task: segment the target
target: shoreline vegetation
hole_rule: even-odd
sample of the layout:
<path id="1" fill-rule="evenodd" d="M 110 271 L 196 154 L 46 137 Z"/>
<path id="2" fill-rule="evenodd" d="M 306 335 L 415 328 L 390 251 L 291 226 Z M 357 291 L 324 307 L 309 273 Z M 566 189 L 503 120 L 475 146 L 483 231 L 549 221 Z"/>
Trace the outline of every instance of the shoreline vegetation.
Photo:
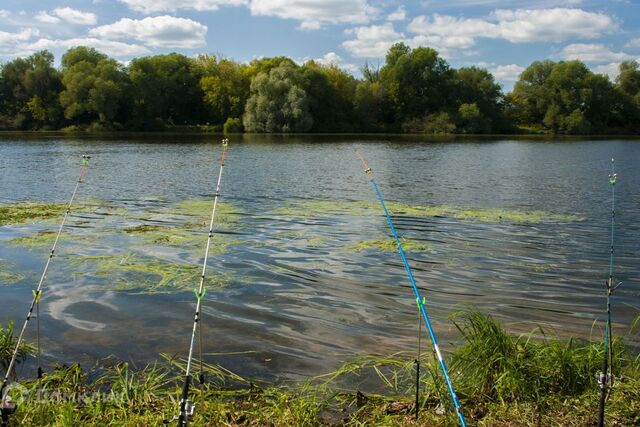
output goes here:
<path id="1" fill-rule="evenodd" d="M 205 384 L 195 383 L 193 400 L 196 404 L 194 425 L 215 426 L 456 426 L 457 418 L 451 407 L 445 384 L 431 350 L 424 349 L 421 358 L 421 392 L 419 421 L 415 421 L 415 354 L 405 352 L 387 356 L 360 356 L 346 362 L 337 370 L 305 381 L 270 383 L 244 378 L 230 370 L 214 364 L 204 364 Z M 481 426 L 592 426 L 597 419 L 598 386 L 596 378 L 604 353 L 601 342 L 571 339 L 559 340 L 538 329 L 519 336 L 511 335 L 494 319 L 471 308 L 467 308 L 451 316 L 461 336 L 461 342 L 447 357 L 454 384 L 469 424 Z M 19 405 L 11 420 L 18 425 L 36 425 L 43 419 L 56 426 L 155 426 L 176 415 L 185 363 L 182 359 L 160 354 L 160 360 L 141 369 L 133 369 L 126 363 L 110 361 L 88 371 L 75 364 L 57 367 L 47 372 L 41 380 L 27 380 L 12 384 L 10 392 Z M 607 403 L 607 426 L 631 426 L 640 423 L 640 353 L 624 346 L 623 337 L 616 337 L 613 343 L 615 384 Z M 15 340 L 11 327 L 0 328 L 0 356 L 4 363 Z M 35 351 L 32 344 L 24 344 L 22 362 Z M 631 334 L 640 316 L 629 329 Z"/>
<path id="2" fill-rule="evenodd" d="M 298 134 L 362 134 L 480 135 L 640 135 L 640 64 L 636 61 L 621 62 L 619 76 L 614 80 L 593 72 L 580 61 L 535 61 L 522 72 L 512 91 L 507 94 L 486 69 L 473 66 L 454 69 L 434 49 L 426 47 L 413 48 L 398 42 L 388 50 L 384 64 L 376 68 L 365 64 L 358 79 L 336 65 L 325 65 L 312 61 L 300 64 L 287 57 L 260 58 L 245 64 L 211 54 L 190 58 L 176 53 L 135 58 L 126 66 L 91 47 L 73 47 L 62 56 L 60 68 L 54 67 L 54 57 L 49 51 L 42 51 L 0 65 L 0 131 L 15 130 L 65 131 L 74 133 L 174 131 L 179 132 Z"/>

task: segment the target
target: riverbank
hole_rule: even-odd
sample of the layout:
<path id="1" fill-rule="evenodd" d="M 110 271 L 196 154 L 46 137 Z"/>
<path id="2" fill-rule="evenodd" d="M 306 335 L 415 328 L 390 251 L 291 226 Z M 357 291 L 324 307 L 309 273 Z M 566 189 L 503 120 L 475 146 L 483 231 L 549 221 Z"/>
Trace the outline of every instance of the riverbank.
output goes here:
<path id="1" fill-rule="evenodd" d="M 399 353 L 387 357 L 365 356 L 344 363 L 338 370 L 301 382 L 272 384 L 241 377 L 230 370 L 214 364 L 204 364 L 205 385 L 196 382 L 191 389 L 191 398 L 197 405 L 192 425 L 207 426 L 452 426 L 457 424 L 445 385 L 430 350 L 425 350 L 421 358 L 421 393 L 419 419 L 415 420 L 415 354 Z M 455 315 L 453 319 L 464 341 L 447 357 L 454 384 L 469 424 L 483 426 L 584 426 L 594 424 L 597 419 L 598 386 L 596 380 L 603 354 L 601 343 L 575 340 L 559 340 L 548 336 L 542 341 L 532 340 L 533 333 L 518 336 L 510 335 L 492 318 L 473 310 L 466 310 Z M 138 370 L 124 363 L 111 362 L 87 371 L 78 365 L 56 368 L 40 381 L 32 380 L 11 388 L 12 396 L 20 406 L 12 419 L 18 425 L 37 425 L 43 419 L 46 425 L 63 426 L 147 426 L 158 425 L 177 414 L 183 361 L 163 354 L 161 361 Z M 607 426 L 634 426 L 640 424 L 640 354 L 625 348 L 622 338 L 615 338 L 615 384 L 607 402 Z"/>
<path id="2" fill-rule="evenodd" d="M 35 137 L 52 136 L 86 138 L 106 138 L 106 139 L 127 137 L 144 138 L 148 136 L 179 136 L 228 137 L 232 142 L 248 138 L 288 138 L 311 137 L 315 138 L 332 137 L 359 138 L 384 138 L 442 140 L 458 139 L 463 140 L 489 140 L 509 138 L 528 140 L 547 140 L 551 137 L 555 140 L 571 140 L 598 139 L 607 140 L 612 138 L 621 139 L 640 139 L 640 134 L 617 133 L 605 134 L 591 134 L 577 135 L 555 134 L 539 132 L 498 133 L 486 134 L 458 134 L 454 133 L 438 134 L 414 133 L 387 133 L 383 132 L 375 133 L 328 132 L 308 133 L 252 133 L 248 132 L 238 133 L 224 133 L 218 130 L 212 131 L 200 126 L 179 126 L 157 131 L 138 131 L 124 130 L 116 131 L 62 130 L 0 130 L 0 137 L 20 136 L 22 138 L 31 136 Z"/>

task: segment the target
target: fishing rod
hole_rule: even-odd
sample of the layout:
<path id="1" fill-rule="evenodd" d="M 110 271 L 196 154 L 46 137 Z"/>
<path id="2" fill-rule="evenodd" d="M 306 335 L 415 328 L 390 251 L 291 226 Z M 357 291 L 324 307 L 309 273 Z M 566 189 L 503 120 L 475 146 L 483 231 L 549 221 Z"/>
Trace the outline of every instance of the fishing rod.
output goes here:
<path id="1" fill-rule="evenodd" d="M 43 294 L 42 288 L 51 262 L 55 255 L 55 251 L 64 226 L 71 210 L 71 208 L 81 182 L 89 165 L 90 156 L 83 154 L 79 175 L 74 189 L 65 211 L 62 221 L 59 226 L 56 236 L 48 257 L 36 289 L 33 291 L 33 298 L 26 317 L 19 335 L 0 389 L 0 407 L 1 419 L 0 426 L 4 427 L 8 425 L 9 416 L 16 412 L 17 406 L 6 392 L 10 375 L 15 365 L 21 344 L 23 340 L 27 325 L 31 318 L 35 307 L 37 311 L 37 339 L 38 379 L 41 379 L 43 370 L 40 364 L 40 347 L 39 306 L 40 300 Z"/>
<path id="2" fill-rule="evenodd" d="M 178 420 L 178 427 L 187 427 L 192 419 L 195 411 L 195 404 L 188 400 L 191 381 L 191 377 L 190 373 L 192 365 L 196 333 L 199 329 L 200 374 L 199 378 L 201 385 L 204 381 L 204 377 L 202 365 L 202 342 L 201 311 L 202 301 L 206 292 L 204 284 L 207 265 L 211 242 L 213 235 L 213 229 L 217 205 L 220 194 L 220 187 L 222 175 L 228 150 L 228 139 L 224 138 L 222 142 L 223 151 L 220 160 L 220 166 L 216 189 L 214 196 L 213 206 L 210 221 L 209 230 L 202 270 L 198 289 L 194 291 L 197 301 L 191 336 L 186 370 L 180 402 L 179 415 L 168 422 Z"/>
<path id="3" fill-rule="evenodd" d="M 611 160 L 611 172 L 608 177 L 611 188 L 611 221 L 610 242 L 609 275 L 605 284 L 606 290 L 606 307 L 607 315 L 604 339 L 604 356 L 602 364 L 602 369 L 599 375 L 598 384 L 600 389 L 599 410 L 598 427 L 604 427 L 605 407 L 607 396 L 613 386 L 613 353 L 612 330 L 611 303 L 611 295 L 621 283 L 613 285 L 614 248 L 615 228 L 615 188 L 617 181 L 617 173 L 615 173 L 615 165 L 613 157 Z"/>
<path id="4" fill-rule="evenodd" d="M 416 298 L 416 302 L 425 324 L 446 382 L 449 393 L 454 406 L 461 426 L 466 427 L 466 421 L 461 407 L 454 389 L 441 353 L 435 333 L 425 307 L 426 300 L 422 298 L 407 260 L 403 247 L 385 203 L 382 193 L 373 175 L 373 172 L 362 155 L 357 150 L 356 153 L 362 164 L 364 171 L 369 177 L 371 183 L 375 190 L 386 217 L 399 251 L 403 263 Z"/>

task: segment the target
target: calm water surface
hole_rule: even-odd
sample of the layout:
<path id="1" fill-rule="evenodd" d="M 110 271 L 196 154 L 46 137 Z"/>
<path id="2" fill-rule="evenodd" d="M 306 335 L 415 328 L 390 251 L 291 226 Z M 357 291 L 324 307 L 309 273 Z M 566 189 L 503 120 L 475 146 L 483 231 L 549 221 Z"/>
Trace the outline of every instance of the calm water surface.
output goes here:
<path id="1" fill-rule="evenodd" d="M 389 237 L 388 227 L 380 211 L 358 213 L 356 201 L 375 201 L 375 194 L 353 153 L 358 148 L 365 154 L 387 199 L 413 205 L 471 209 L 540 210 L 552 215 L 578 215 L 585 221 L 489 222 L 456 219 L 453 214 L 430 217 L 396 216 L 396 224 L 401 236 L 428 246 L 430 251 L 408 253 L 418 283 L 428 298 L 428 308 L 442 344 L 450 349 L 457 336 L 448 316 L 469 303 L 505 322 L 513 332 L 528 332 L 538 326 L 562 336 L 599 336 L 604 302 L 603 286 L 607 276 L 610 214 L 609 159 L 615 156 L 620 179 L 617 194 L 616 278 L 623 283 L 612 299 L 616 332 L 625 335 L 640 309 L 640 142 L 631 140 L 530 141 L 498 140 L 425 141 L 395 137 L 241 137 L 232 142 L 223 180 L 222 201 L 237 210 L 236 220 L 218 229 L 217 237 L 233 243 L 210 257 L 209 274 L 226 278 L 226 286 L 209 288 L 203 315 L 206 359 L 251 376 L 295 378 L 324 372 L 361 353 L 385 354 L 414 349 L 418 313 L 398 253 L 349 250 L 350 245 L 368 239 Z M 159 352 L 186 354 L 195 299 L 190 290 L 150 294 L 113 285 L 128 273 L 115 270 L 110 276 L 77 262 L 77 257 L 144 257 L 158 261 L 196 265 L 201 264 L 207 230 L 201 229 L 201 247 L 197 253 L 172 247 L 134 245 L 121 231 L 124 227 L 150 223 L 170 228 L 184 226 L 185 218 L 170 215 L 177 201 L 211 198 L 217 177 L 220 149 L 217 136 L 163 136 L 99 139 L 0 135 L 0 204 L 25 200 L 65 202 L 72 192 L 81 154 L 91 153 L 93 162 L 78 195 L 78 202 L 101 200 L 104 207 L 72 214 L 47 281 L 41 319 L 46 356 L 50 363 L 79 360 L 87 364 L 109 355 L 141 364 L 156 359 Z M 23 319 L 49 248 L 12 245 L 10 239 L 56 228 L 54 224 L 0 226 L 0 264 L 26 278 L 10 285 L 0 285 L 0 320 Z M 335 201 L 346 211 L 291 212 L 281 208 L 312 200 Z M 640 345 L 638 332 L 629 334 L 630 343 Z M 239 356 L 219 353 L 248 352 Z"/>

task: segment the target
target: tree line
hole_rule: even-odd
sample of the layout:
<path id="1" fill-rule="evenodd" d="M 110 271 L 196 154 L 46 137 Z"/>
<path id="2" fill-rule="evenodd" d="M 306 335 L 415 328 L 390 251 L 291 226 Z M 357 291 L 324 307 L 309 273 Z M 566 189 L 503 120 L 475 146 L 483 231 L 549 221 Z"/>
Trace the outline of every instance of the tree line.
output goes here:
<path id="1" fill-rule="evenodd" d="M 608 133 L 640 133 L 640 67 L 636 61 L 622 62 L 616 81 L 591 71 L 580 61 L 536 61 L 523 71 L 511 92 L 506 94 L 488 71 L 478 67 L 453 68 L 431 47 L 412 48 L 400 42 L 390 48 L 381 67 L 364 66 L 360 80 L 336 66 L 309 61 L 301 65 L 286 57 L 260 58 L 244 64 L 229 59 L 206 55 L 191 58 L 175 53 L 137 58 L 125 65 L 90 47 L 72 47 L 62 56 L 60 68 L 54 67 L 54 55 L 43 50 L 25 58 L 18 58 L 0 66 L 0 130 L 78 130 L 101 131 L 120 130 L 151 131 L 180 126 L 196 126 L 213 131 L 236 132 L 361 132 L 454 133 L 497 133 L 538 132 L 568 134 Z"/>

